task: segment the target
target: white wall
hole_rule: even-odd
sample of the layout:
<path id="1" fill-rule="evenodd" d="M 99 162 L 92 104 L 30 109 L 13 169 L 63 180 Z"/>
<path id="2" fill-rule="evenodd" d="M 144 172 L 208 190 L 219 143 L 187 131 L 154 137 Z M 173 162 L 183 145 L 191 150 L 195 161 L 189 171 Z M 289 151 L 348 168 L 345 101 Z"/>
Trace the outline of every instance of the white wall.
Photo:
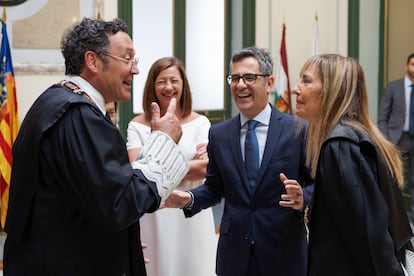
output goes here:
<path id="1" fill-rule="evenodd" d="M 285 37 L 287 53 L 288 67 L 288 71 L 291 90 L 299 80 L 300 69 L 307 59 L 311 56 L 312 37 L 316 14 L 318 18 L 318 34 L 319 53 L 335 53 L 347 55 L 347 1 L 339 0 L 315 0 L 311 1 L 303 0 L 258 0 L 256 10 L 256 44 L 260 47 L 266 48 L 271 52 L 274 63 L 274 75 L 277 76 L 280 59 L 279 55 L 281 40 L 283 22 L 286 26 Z M 293 109 L 295 109 L 295 98 L 292 94 Z"/>
<path id="2" fill-rule="evenodd" d="M 286 22 L 286 40 L 291 88 L 299 81 L 299 72 L 301 67 L 310 54 L 312 31 L 316 12 L 318 16 L 319 36 L 319 45 L 320 53 L 339 53 L 345 55 L 347 51 L 347 14 L 348 0 L 291 0 L 287 1 L 281 0 L 256 0 L 256 42 L 257 46 L 267 48 L 271 51 L 275 66 L 274 73 L 276 77 L 279 57 L 282 23 Z M 378 37 L 379 4 L 377 0 L 363 0 L 360 9 L 361 16 L 360 27 L 360 61 L 366 74 L 370 102 L 370 109 L 372 116 L 376 118 L 377 107 Z M 61 66 L 61 69 L 53 72 L 48 71 L 42 74 L 42 70 L 34 72 L 16 72 L 16 86 L 18 98 L 20 119 L 22 120 L 33 100 L 51 84 L 63 78 L 63 60 L 58 49 L 53 51 L 48 51 L 46 56 L 47 66 Z M 103 0 L 104 6 L 102 17 L 106 19 L 111 19 L 117 16 L 117 0 Z M 82 16 L 94 17 L 94 0 L 79 0 Z M 32 15 L 32 10 L 13 11 L 14 8 L 7 8 L 8 20 L 27 17 Z M 22 53 L 12 48 L 12 53 L 14 65 L 29 63 Z M 33 0 L 26 2 L 39 8 L 48 0 Z M 36 56 L 42 54 L 34 48 L 29 54 Z M 10 41 L 12 24 L 8 24 L 8 32 Z M 233 22 L 234 28 L 242 22 Z M 235 16 L 232 18 L 239 19 Z"/>
<path id="3" fill-rule="evenodd" d="M 369 105 L 370 115 L 376 123 L 378 108 L 378 89 L 379 43 L 378 45 L 379 37 L 379 21 L 380 3 L 376 0 L 365 0 L 360 2 L 360 25 L 359 57 L 359 62 L 364 70 L 367 86 L 369 101 Z"/>
<path id="4" fill-rule="evenodd" d="M 48 87 L 52 84 L 57 82 L 63 79 L 64 75 L 54 74 L 46 75 L 15 75 L 16 85 L 16 91 L 18 103 L 18 107 L 19 119 L 22 121 L 28 110 L 36 98 Z"/>
<path id="5" fill-rule="evenodd" d="M 23 5 L 15 7 L 7 7 L 8 31 L 9 41 L 11 48 L 13 63 L 15 69 L 16 89 L 18 104 L 19 119 L 22 121 L 33 102 L 46 88 L 64 78 L 63 59 L 59 49 L 46 50 L 34 49 L 27 50 L 13 49 L 12 40 L 12 26 L 13 20 L 22 19 L 31 16 L 45 4 L 48 0 L 30 0 Z M 117 0 L 79 0 L 80 10 L 80 18 L 85 17 L 95 17 L 95 5 L 96 1 L 102 1 L 103 6 L 102 18 L 109 20 L 117 17 Z"/>
<path id="6" fill-rule="evenodd" d="M 186 46 L 185 66 L 192 93 L 193 109 L 198 110 L 219 110 L 224 108 L 224 90 L 225 86 L 224 59 L 224 18 L 224 2 L 220 0 L 195 0 L 186 2 Z M 133 113 L 143 113 L 142 102 L 143 89 L 151 65 L 159 58 L 173 55 L 173 45 L 174 41 L 173 34 L 174 21 L 173 14 L 173 1 L 169 0 L 133 0 L 133 32 L 134 47 L 140 56 L 140 74 L 134 78 L 133 103 Z"/>
<path id="7" fill-rule="evenodd" d="M 139 64 L 139 75 L 134 77 L 133 86 L 133 113 L 140 113 L 143 111 L 142 104 L 142 99 L 143 91 L 148 72 L 152 64 L 158 59 L 165 56 L 173 56 L 173 0 L 154 0 L 150 1 L 144 0 L 133 0 L 133 6 L 134 15 L 133 20 L 133 33 L 134 47 L 140 59 Z M 162 5 L 163 9 L 159 9 Z"/>
<path id="8" fill-rule="evenodd" d="M 342 0 L 315 0 L 311 1 L 303 0 L 257 0 L 256 19 L 256 44 L 260 47 L 268 48 L 272 54 L 275 66 L 274 73 L 276 77 L 280 60 L 279 55 L 283 21 L 286 25 L 286 45 L 291 89 L 299 80 L 299 73 L 302 66 L 310 54 L 313 29 L 316 13 L 318 17 L 319 53 L 336 53 L 347 56 L 347 43 L 348 1 Z M 379 48 L 378 44 L 379 38 L 379 0 L 365 0 L 360 2 L 360 45 L 359 60 L 365 72 L 368 90 L 370 113 L 375 121 L 377 117 L 378 95 L 378 66 Z M 293 96 L 293 106 L 295 105 Z"/>

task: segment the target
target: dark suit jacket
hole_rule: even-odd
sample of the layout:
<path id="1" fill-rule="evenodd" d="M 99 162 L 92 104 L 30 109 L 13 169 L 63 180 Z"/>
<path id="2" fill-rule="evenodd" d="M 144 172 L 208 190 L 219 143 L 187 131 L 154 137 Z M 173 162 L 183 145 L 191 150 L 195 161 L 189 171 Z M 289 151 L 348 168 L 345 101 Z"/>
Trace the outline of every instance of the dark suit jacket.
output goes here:
<path id="1" fill-rule="evenodd" d="M 74 94 L 68 88 L 57 85 L 51 87 L 38 98 L 27 114 L 20 130 L 13 148 L 13 162 L 8 213 L 6 223 L 7 236 L 4 255 L 4 271 L 6 275 L 146 275 L 140 243 L 138 218 L 146 212 L 156 210 L 160 201 L 155 184 L 146 179 L 139 170 L 133 170 L 128 159 L 125 143 L 118 130 L 95 106 L 81 95 Z"/>
<path id="2" fill-rule="evenodd" d="M 262 276 L 287 275 L 301 276 L 306 274 L 307 242 L 302 213 L 289 208 L 279 206 L 280 195 L 285 193 L 285 189 L 279 178 L 279 173 L 284 172 L 288 178 L 297 179 L 299 183 L 310 183 L 311 179 L 305 166 L 303 134 L 296 134 L 298 123 L 293 116 L 278 112 L 273 106 L 266 145 L 256 187 L 252 194 L 250 192 L 242 157 L 240 142 L 240 115 L 221 123 L 212 126 L 210 130 L 208 148 L 209 160 L 205 184 L 195 189 L 191 190 L 194 195 L 194 204 L 191 210 L 184 211 L 187 216 L 192 216 L 201 210 L 217 203 L 223 196 L 225 200 L 224 211 L 220 227 L 220 236 L 218 245 L 217 266 L 216 270 L 219 276 L 245 276 L 248 267 L 251 247 L 253 246 L 256 257 Z M 305 202 L 309 201 L 311 188 L 305 192 Z"/>
<path id="3" fill-rule="evenodd" d="M 406 108 L 405 92 L 404 83 L 404 78 L 398 80 L 390 82 L 387 86 L 382 96 L 378 117 L 378 126 L 381 131 L 389 140 L 395 144 L 397 144 L 401 137 L 403 131 L 403 127 L 405 122 Z"/>

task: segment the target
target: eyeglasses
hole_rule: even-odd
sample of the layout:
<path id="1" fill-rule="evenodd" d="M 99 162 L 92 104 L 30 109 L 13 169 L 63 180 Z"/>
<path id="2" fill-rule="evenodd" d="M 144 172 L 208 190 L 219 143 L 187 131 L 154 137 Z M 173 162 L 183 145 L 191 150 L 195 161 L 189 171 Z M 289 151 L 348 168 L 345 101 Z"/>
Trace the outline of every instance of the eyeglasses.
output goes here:
<path id="1" fill-rule="evenodd" d="M 131 70 L 138 65 L 139 59 L 138 57 L 134 57 L 134 59 L 126 59 L 119 56 L 108 53 L 103 53 L 107 56 L 109 56 L 116 59 L 124 62 L 128 64 L 131 64 Z"/>
<path id="2" fill-rule="evenodd" d="M 261 76 L 263 77 L 267 77 L 270 75 L 260 74 L 245 74 L 241 76 L 239 75 L 230 75 L 227 77 L 227 81 L 229 85 L 236 85 L 239 83 L 240 79 L 243 79 L 243 82 L 247 85 L 251 85 L 255 84 L 257 77 Z"/>

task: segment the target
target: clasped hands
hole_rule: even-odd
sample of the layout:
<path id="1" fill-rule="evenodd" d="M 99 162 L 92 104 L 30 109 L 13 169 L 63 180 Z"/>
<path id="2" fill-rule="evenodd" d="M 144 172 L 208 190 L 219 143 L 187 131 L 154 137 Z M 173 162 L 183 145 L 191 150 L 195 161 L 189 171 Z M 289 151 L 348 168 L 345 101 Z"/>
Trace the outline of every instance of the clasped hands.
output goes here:
<path id="1" fill-rule="evenodd" d="M 282 173 L 279 174 L 281 182 L 285 185 L 286 193 L 281 195 L 281 199 L 278 204 L 283 207 L 289 207 L 296 210 L 301 211 L 304 206 L 304 202 L 303 191 L 301 185 L 297 181 L 293 179 L 289 179 Z M 191 200 L 191 195 L 187 192 L 176 190 L 175 189 L 167 199 L 162 207 L 175 208 L 182 208 L 188 204 Z"/>

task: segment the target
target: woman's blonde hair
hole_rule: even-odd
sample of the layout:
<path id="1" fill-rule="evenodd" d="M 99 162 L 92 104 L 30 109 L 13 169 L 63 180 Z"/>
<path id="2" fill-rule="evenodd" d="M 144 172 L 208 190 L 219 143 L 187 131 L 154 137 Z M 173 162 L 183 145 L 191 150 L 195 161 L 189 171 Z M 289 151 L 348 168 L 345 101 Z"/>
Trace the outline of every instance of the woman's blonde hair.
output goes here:
<path id="1" fill-rule="evenodd" d="M 368 99 L 364 73 L 362 68 L 352 57 L 346 57 L 334 54 L 325 54 L 311 57 L 305 63 L 301 71 L 302 76 L 304 71 L 309 69 L 314 71 L 315 75 L 320 77 L 322 85 L 321 94 L 321 105 L 317 117 L 309 125 L 307 137 L 307 165 L 311 167 L 313 176 L 316 176 L 316 171 L 317 163 L 323 142 L 341 120 L 347 125 L 366 132 L 381 152 L 392 175 L 395 179 L 400 187 L 404 186 L 404 181 L 402 165 L 399 152 L 395 145 L 388 141 L 382 134 L 370 117 L 368 107 Z"/>

